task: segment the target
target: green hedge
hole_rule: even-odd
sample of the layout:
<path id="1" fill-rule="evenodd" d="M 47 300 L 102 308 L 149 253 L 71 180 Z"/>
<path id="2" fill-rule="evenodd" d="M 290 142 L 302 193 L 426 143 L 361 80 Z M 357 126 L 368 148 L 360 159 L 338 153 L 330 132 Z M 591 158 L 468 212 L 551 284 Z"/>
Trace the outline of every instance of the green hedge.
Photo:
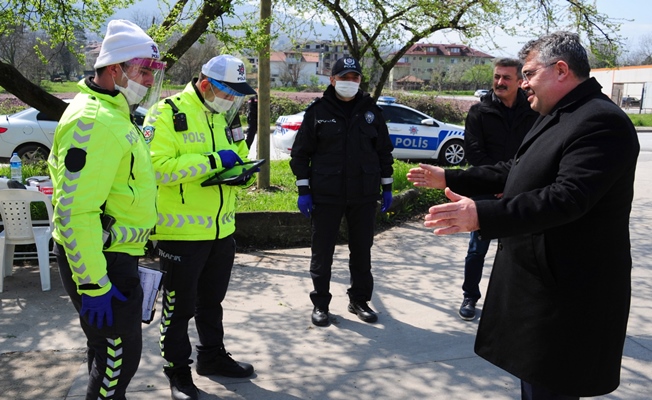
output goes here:
<path id="1" fill-rule="evenodd" d="M 443 122 L 459 124 L 464 124 L 465 116 L 465 112 L 462 111 L 454 100 L 444 99 L 429 95 L 418 95 L 401 92 L 385 91 L 383 95 L 397 98 L 397 103 L 402 104 L 420 111 L 434 118 Z M 270 121 L 273 125 L 280 115 L 290 115 L 295 114 L 306 109 L 309 103 L 304 103 L 283 97 L 272 95 L 270 107 Z M 246 115 L 247 105 L 245 102 L 240 109 L 241 120 L 246 121 L 243 115 Z"/>
<path id="2" fill-rule="evenodd" d="M 45 176 L 49 175 L 46 162 L 40 161 L 32 164 L 23 164 L 22 170 L 23 182 L 27 177 L 38 176 Z M 47 211 L 44 204 L 40 203 L 33 203 L 31 206 L 32 220 L 48 220 Z M 0 169 L 0 176 L 7 178 L 11 176 L 11 174 L 9 165 L 3 165 Z"/>
<path id="3" fill-rule="evenodd" d="M 454 100 L 445 99 L 429 95 L 418 95 L 405 92 L 396 92 L 388 91 L 383 93 L 384 96 L 389 96 L 397 98 L 397 103 L 402 104 L 422 112 L 436 119 L 447 123 L 464 124 L 465 116 L 465 112 L 462 111 Z"/>

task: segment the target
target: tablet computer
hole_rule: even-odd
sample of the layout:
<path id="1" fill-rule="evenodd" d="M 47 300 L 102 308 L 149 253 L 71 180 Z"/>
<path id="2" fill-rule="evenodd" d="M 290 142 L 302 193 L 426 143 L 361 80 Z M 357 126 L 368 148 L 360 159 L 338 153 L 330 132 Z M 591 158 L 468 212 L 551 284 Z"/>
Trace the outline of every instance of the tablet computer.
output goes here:
<path id="1" fill-rule="evenodd" d="M 230 183 L 239 181 L 245 176 L 252 173 L 267 161 L 264 158 L 259 160 L 254 160 L 246 162 L 242 164 L 235 164 L 232 168 L 223 170 L 201 183 L 202 187 Z"/>

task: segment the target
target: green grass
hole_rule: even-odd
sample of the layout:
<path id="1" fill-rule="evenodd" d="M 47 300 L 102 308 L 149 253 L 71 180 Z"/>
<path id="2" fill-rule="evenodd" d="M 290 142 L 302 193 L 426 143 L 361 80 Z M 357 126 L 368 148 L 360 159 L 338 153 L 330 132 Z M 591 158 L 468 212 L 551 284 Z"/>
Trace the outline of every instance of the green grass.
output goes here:
<path id="1" fill-rule="evenodd" d="M 643 126 L 648 127 L 652 126 L 652 114 L 628 114 L 628 115 L 632 121 L 635 126 Z"/>
<path id="2" fill-rule="evenodd" d="M 278 160 L 270 162 L 270 189 L 258 189 L 255 184 L 249 188 L 243 188 L 237 195 L 238 203 L 237 208 L 238 212 L 273 211 L 297 211 L 297 192 L 295 184 L 296 178 L 292 173 L 289 164 L 289 160 Z M 420 194 L 417 199 L 404 205 L 390 213 L 383 216 L 384 221 L 407 218 L 417 213 L 423 213 L 429 206 L 446 201 L 441 190 L 420 189 Z M 409 169 L 418 166 L 395 159 L 393 179 L 394 178 L 393 190 L 394 196 L 413 188 L 413 184 L 406 180 L 406 175 Z"/>
<path id="3" fill-rule="evenodd" d="M 45 90 L 52 94 L 78 92 L 79 90 L 77 86 L 78 81 L 53 82 L 47 81 L 41 81 L 41 87 Z"/>
<path id="4" fill-rule="evenodd" d="M 298 212 L 296 203 L 298 194 L 295 185 L 296 177 L 292 174 L 289 164 L 289 159 L 270 161 L 270 189 L 257 189 L 255 184 L 248 188 L 242 188 L 237 194 L 237 212 L 262 212 L 275 211 Z M 447 201 L 442 190 L 419 189 L 420 193 L 415 199 L 403 203 L 400 207 L 396 207 L 389 213 L 379 215 L 379 223 L 392 224 L 424 214 L 430 206 Z M 405 178 L 409 169 L 417 166 L 417 164 L 394 160 L 394 179 L 393 190 L 394 196 L 413 188 L 412 184 Z M 24 164 L 22 170 L 24 179 L 33 176 L 48 175 L 47 165 L 44 161 L 32 164 Z M 34 219 L 46 219 L 46 210 L 40 205 L 35 205 L 33 212 Z M 10 176 L 9 166 L 2 166 L 0 170 L 0 175 Z"/>
<path id="5" fill-rule="evenodd" d="M 289 164 L 289 159 L 284 160 L 275 160 L 270 162 L 270 188 L 264 189 L 258 189 L 255 184 L 248 188 L 243 188 L 237 195 L 237 211 L 296 211 L 296 206 L 297 192 L 295 184 L 296 178 L 292 173 Z"/>

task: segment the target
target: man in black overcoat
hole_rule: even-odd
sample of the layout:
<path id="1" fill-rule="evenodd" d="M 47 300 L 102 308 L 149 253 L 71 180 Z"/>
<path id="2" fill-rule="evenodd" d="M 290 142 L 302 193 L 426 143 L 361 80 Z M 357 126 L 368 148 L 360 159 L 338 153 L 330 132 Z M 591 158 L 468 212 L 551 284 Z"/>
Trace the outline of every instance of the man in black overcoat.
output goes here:
<path id="1" fill-rule="evenodd" d="M 522 399 L 574 399 L 610 393 L 618 387 L 630 302 L 632 263 L 630 249 L 629 226 L 635 171 L 639 147 L 636 131 L 627 115 L 605 95 L 597 81 L 589 76 L 590 69 L 586 52 L 575 33 L 557 32 L 527 43 L 518 55 L 523 62 L 523 88 L 533 109 L 541 114 L 511 161 L 490 166 L 473 167 L 467 170 L 449 170 L 423 165 L 410 171 L 407 178 L 416 185 L 446 189 L 446 195 L 453 202 L 431 207 L 424 223 L 439 235 L 480 230 L 483 237 L 500 239 L 475 344 L 476 354 L 521 379 Z M 501 200 L 475 201 L 465 196 L 504 192 Z"/>

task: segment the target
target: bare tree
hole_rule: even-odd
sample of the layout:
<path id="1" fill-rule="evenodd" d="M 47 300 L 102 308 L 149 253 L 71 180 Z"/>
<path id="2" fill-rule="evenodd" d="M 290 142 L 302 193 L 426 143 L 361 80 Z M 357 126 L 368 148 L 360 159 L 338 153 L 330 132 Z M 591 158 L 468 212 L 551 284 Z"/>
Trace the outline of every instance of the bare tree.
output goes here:
<path id="1" fill-rule="evenodd" d="M 36 33 L 30 31 L 23 25 L 8 27 L 0 37 L 0 63 L 6 63 L 14 66 L 24 74 L 27 79 L 35 81 L 40 80 L 44 67 L 42 62 L 34 57 L 33 47 L 38 46 Z"/>
<path id="2" fill-rule="evenodd" d="M 620 59 L 620 63 L 625 66 L 632 65 L 652 65 L 652 34 L 647 34 L 638 38 L 638 46 L 632 45 L 627 47 L 631 48 L 631 50 L 625 51 Z"/>
<path id="3" fill-rule="evenodd" d="M 189 82 L 194 77 L 198 76 L 202 65 L 210 59 L 220 53 L 220 44 L 214 36 L 210 35 L 205 38 L 203 42 L 197 42 L 187 50 L 183 56 L 170 68 L 166 72 L 166 78 L 174 83 L 181 84 Z"/>
<path id="4" fill-rule="evenodd" d="M 431 83 L 436 89 L 436 90 L 441 92 L 443 88 L 443 84 L 446 80 L 446 75 L 448 70 L 444 64 L 438 62 L 433 66 L 433 70 L 431 76 Z"/>
<path id="5" fill-rule="evenodd" d="M 75 26 L 83 26 L 93 31 L 99 31 L 106 18 L 106 13 L 130 4 L 132 0 L 81 0 L 77 2 L 64 2 L 57 0 L 6 0 L 0 7 L 4 11 L 0 15 L 0 38 L 10 32 L 8 26 L 13 23 L 35 30 L 41 29 L 53 39 L 52 44 L 64 43 L 73 54 L 79 54 L 79 48 L 75 48 Z M 193 44 L 212 30 L 211 24 L 222 15 L 233 10 L 232 0 L 217 1 L 213 0 L 178 0 L 171 8 L 169 13 L 160 24 L 149 29 L 150 35 L 159 43 L 164 43 L 175 32 L 181 32 L 181 36 L 171 44 L 163 57 L 168 69 L 172 68 L 177 61 Z M 3 59 L 0 63 L 0 86 L 27 104 L 58 118 L 66 108 L 66 103 L 44 90 L 30 79 L 21 73 L 22 69 L 14 63 L 7 63 Z M 182 18 L 191 19 L 186 23 L 180 23 Z M 183 11 L 186 6 L 189 11 Z M 39 54 L 43 60 L 44 54 Z"/>
<path id="6" fill-rule="evenodd" d="M 373 93 L 374 97 L 378 97 L 393 68 L 413 44 L 438 32 L 457 32 L 467 39 L 483 36 L 491 37 L 491 33 L 501 29 L 513 34 L 517 30 L 522 32 L 529 27 L 537 27 L 538 34 L 562 28 L 576 30 L 583 33 L 592 44 L 599 37 L 613 47 L 617 47 L 620 38 L 614 33 L 619 26 L 617 22 L 597 12 L 592 0 L 503 0 L 499 2 L 492 0 L 435 1 L 405 0 L 366 1 L 362 0 L 279 0 L 277 7 L 293 10 L 301 17 L 310 16 L 315 23 L 325 24 L 327 19 L 334 19 L 351 55 L 360 60 L 374 60 L 363 63 L 377 69 L 366 73 L 364 77 L 372 76 L 373 80 L 363 82 L 360 87 Z M 382 49 L 390 44 L 398 44 L 399 50 L 389 56 Z M 509 28 L 509 24 L 515 17 L 518 21 L 517 26 Z"/>
<path id="7" fill-rule="evenodd" d="M 281 70 L 279 72 L 279 79 L 284 86 L 291 87 L 297 87 L 301 78 L 305 65 L 300 62 L 302 57 L 300 53 L 287 53 L 285 61 L 282 64 Z"/>

